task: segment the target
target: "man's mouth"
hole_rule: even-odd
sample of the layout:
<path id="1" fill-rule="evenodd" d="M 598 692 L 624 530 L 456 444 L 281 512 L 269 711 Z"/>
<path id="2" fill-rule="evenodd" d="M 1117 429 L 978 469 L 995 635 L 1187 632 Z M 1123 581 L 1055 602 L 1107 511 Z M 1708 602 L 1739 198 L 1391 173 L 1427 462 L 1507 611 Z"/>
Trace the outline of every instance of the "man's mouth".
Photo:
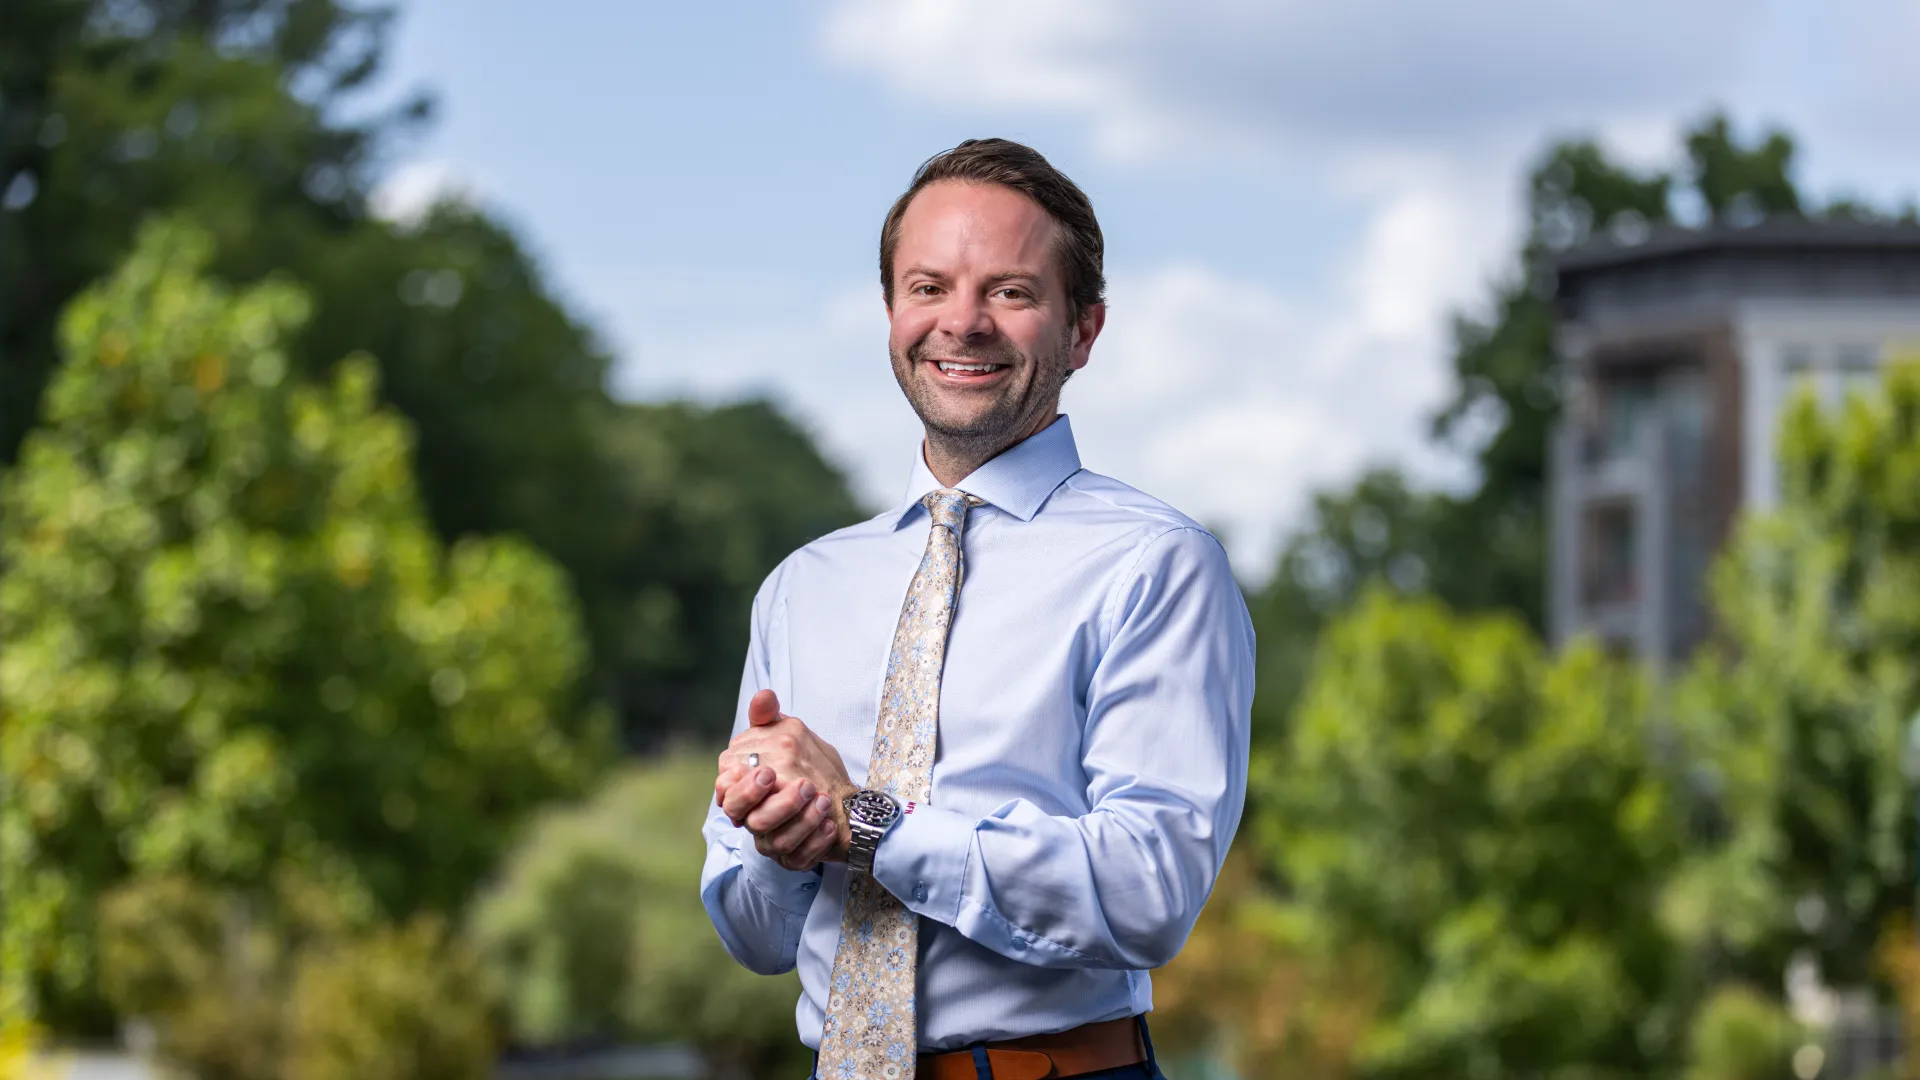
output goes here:
<path id="1" fill-rule="evenodd" d="M 1006 369 L 1011 365 L 989 362 L 971 362 L 938 360 L 934 362 L 941 373 L 950 379 L 959 380 L 967 380 L 988 378 Z"/>

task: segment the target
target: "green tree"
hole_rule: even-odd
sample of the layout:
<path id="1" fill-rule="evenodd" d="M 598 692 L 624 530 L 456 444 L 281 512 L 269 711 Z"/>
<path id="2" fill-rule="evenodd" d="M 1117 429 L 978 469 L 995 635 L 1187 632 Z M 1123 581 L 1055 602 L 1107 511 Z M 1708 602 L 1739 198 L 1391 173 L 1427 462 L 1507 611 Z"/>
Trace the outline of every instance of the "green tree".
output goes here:
<path id="1" fill-rule="evenodd" d="M 1687 1080 L 1776 1080 L 1790 1073 L 1792 1053 L 1806 1037 L 1773 999 L 1748 987 L 1732 984 L 1717 991 L 1698 1009 L 1689 1034 Z"/>
<path id="2" fill-rule="evenodd" d="M 0 464 L 13 460 L 56 362 L 55 327 L 66 301 L 110 269 L 130 245 L 137 223 L 157 210 L 188 209 L 202 217 L 235 252 L 280 252 L 301 238 L 343 228 L 362 216 L 376 160 L 390 142 L 428 111 L 423 98 L 389 111 L 353 110 L 368 119 L 349 123 L 340 118 L 377 69 L 390 12 L 323 0 L 38 0 L 0 8 L 0 184 L 11 197 L 0 217 Z"/>
<path id="3" fill-rule="evenodd" d="M 470 929 L 496 983 L 502 987 L 515 1035 L 534 1045 L 597 1037 L 685 1041 L 702 1049 L 716 1065 L 743 1066 L 753 1075 L 801 1074 L 810 1058 L 794 1032 L 793 1010 L 800 991 L 795 975 L 768 978 L 752 974 L 728 957 L 713 930 L 695 887 L 706 850 L 694 817 L 712 796 L 711 757 L 665 757 L 615 773 L 584 805 L 548 811 L 525 835 L 495 884 L 475 905 Z"/>
<path id="4" fill-rule="evenodd" d="M 1333 945 L 1309 911 L 1282 898 L 1257 880 L 1254 857 L 1244 845 L 1229 856 L 1193 932 L 1177 958 L 1153 974 L 1153 1034 L 1160 1057 L 1175 1072 L 1199 1072 L 1224 1063 L 1239 1076 L 1281 1076 L 1306 1080 L 1342 1080 L 1359 1074 L 1360 1048 L 1372 1029 L 1380 999 L 1380 970 L 1373 950 L 1350 942 Z"/>
<path id="5" fill-rule="evenodd" d="M 767 402 L 751 401 L 710 408 L 678 403 L 620 405 L 599 431 L 604 453 L 617 467 L 621 488 L 606 517 L 604 538 L 617 555 L 600 576 L 609 600 L 588 606 L 590 618 L 602 621 L 595 636 L 616 651 L 601 667 L 616 683 L 605 690 L 630 716 L 629 744 L 641 750 L 656 749 L 676 733 L 722 743 L 733 722 L 753 596 L 772 567 L 801 545 L 863 516 L 839 472 L 823 458 L 807 434 Z"/>
<path id="6" fill-rule="evenodd" d="M 440 917 L 420 914 L 398 928 L 344 910 L 330 890 L 284 872 L 267 888 L 238 893 L 214 888 L 177 874 L 138 876 L 108 892 L 99 904 L 103 992 L 122 1015 L 139 1017 L 154 1026 L 155 1057 L 195 1080 L 480 1080 L 491 1075 L 495 1050 L 490 1024 L 491 992 L 471 950 L 448 934 Z"/>
<path id="7" fill-rule="evenodd" d="M 94 1022 L 92 907 L 102 892 L 132 874 L 179 873 L 242 890 L 288 866 L 304 867 L 356 905 L 391 916 L 457 909 L 530 807 L 581 784 L 600 744 L 573 691 L 587 653 L 562 572 L 521 541 L 468 539 L 445 550 L 426 522 L 413 484 L 408 426 L 376 403 L 374 369 L 365 359 L 346 362 L 330 385 L 310 388 L 291 377 L 284 344 L 308 306 L 294 286 L 271 282 L 235 294 L 207 280 L 208 237 L 178 223 L 150 227 L 118 274 L 75 301 L 63 326 L 64 363 L 49 390 L 45 418 L 0 486 L 0 895 L 7 897 L 0 942 L 9 991 L 32 994 L 62 1024 Z"/>
<path id="8" fill-rule="evenodd" d="M 1286 746 L 1256 763 L 1262 799 L 1252 835 L 1328 942 L 1379 956 L 1384 982 L 1378 1018 L 1361 1047 L 1363 1068 L 1374 1076 L 1640 1076 L 1680 1036 L 1669 1001 L 1676 974 L 1672 942 L 1654 912 L 1679 841 L 1666 782 L 1653 762 L 1642 687 L 1587 645 L 1550 659 L 1525 626 L 1510 615 L 1458 616 L 1432 600 L 1399 600 L 1375 591 L 1329 628 Z"/>
<path id="9" fill-rule="evenodd" d="M 1912 781 L 1905 775 L 1908 727 L 1920 706 L 1920 435 L 1920 364 L 1919 360 L 1889 366 L 1879 392 L 1854 396 L 1839 410 L 1824 409 L 1809 393 L 1798 398 L 1783 419 L 1780 447 L 1781 503 L 1775 512 L 1746 520 L 1712 578 L 1721 641 L 1705 649 L 1674 694 L 1675 719 L 1720 822 L 1721 833 L 1695 886 L 1697 921 L 1739 968 L 1759 985 L 1773 985 L 1792 951 L 1812 950 L 1828 983 L 1847 987 L 1874 984 L 1876 945 L 1890 922 L 1911 917 L 1915 877 Z"/>
<path id="10" fill-rule="evenodd" d="M 428 115 L 426 98 L 378 112 L 359 100 L 380 63 L 391 11 L 324 0 L 146 0 L 132 3 L 13 5 L 23 37 L 7 40 L 33 57 L 12 72 L 20 84 L 8 98 L 7 170 L 36 193 L 24 208 L 2 215 L 0 331 L 0 462 L 11 461 L 56 360 L 52 330 L 59 311 L 85 284 L 107 273 L 131 243 L 136 224 L 155 211 L 184 211 L 215 236 L 214 269 L 234 281 L 289 271 L 308 289 L 309 315 L 283 345 L 295 370 L 324 381 L 341 358 L 362 350 L 380 358 L 382 395 L 414 422 L 419 489 L 443 539 L 517 531 L 563 562 L 590 599 L 602 594 L 590 572 L 606 555 L 597 518 L 610 503 L 613 481 L 590 436 L 593 414 L 607 405 L 601 386 L 608 361 L 600 346 L 553 298 L 514 237 L 469 208 L 444 206 L 411 228 L 371 218 L 367 200 L 381 161 Z"/>
<path id="11" fill-rule="evenodd" d="M 382 61 L 391 11 L 337 0 L 40 0 L 0 6 L 0 187 L 24 205 L 0 213 L 0 465 L 13 460 L 56 362 L 53 329 L 60 309 L 126 251 L 138 222 L 157 210 L 185 211 L 215 236 L 214 270 L 233 281 L 286 271 L 308 288 L 310 318 L 283 344 L 293 369 L 324 382 L 342 357 L 364 350 L 379 359 L 381 395 L 413 422 L 421 499 L 441 538 L 518 533 L 563 565 L 585 612 L 593 659 L 586 690 L 615 707 L 632 746 L 652 746 L 679 732 L 723 730 L 745 642 L 745 612 L 760 578 L 794 545 L 857 517 L 843 479 L 791 423 L 735 424 L 730 410 L 656 413 L 614 405 L 605 394 L 608 351 L 558 300 L 512 232 L 476 209 L 449 202 L 405 225 L 372 218 L 368 197 L 387 163 L 431 113 L 423 96 L 378 109 L 366 92 Z M 659 439 L 629 433 L 655 419 L 688 441 L 670 454 L 693 471 L 671 482 L 738 489 L 775 513 L 732 515 L 725 537 L 698 532 L 714 522 L 704 508 L 631 483 L 627 444 Z M 746 440 L 736 453 L 713 451 L 713 439 L 728 432 Z M 732 554 L 745 547 L 761 561 L 744 574 Z"/>
<path id="12" fill-rule="evenodd" d="M 1740 146 L 1725 115 L 1718 112 L 1705 118 L 1686 135 L 1685 143 L 1691 171 L 1691 183 L 1715 220 L 1738 222 L 1770 216 L 1799 216 L 1803 210 L 1800 195 L 1790 174 L 1796 149 L 1792 136 L 1778 129 L 1768 131 L 1752 146 Z"/>
<path id="13" fill-rule="evenodd" d="M 1385 586 L 1407 594 L 1424 591 L 1440 558 L 1432 527 L 1436 502 L 1432 495 L 1411 490 L 1397 470 L 1378 469 L 1367 472 L 1348 490 L 1315 494 L 1310 528 L 1290 538 L 1282 549 L 1274 577 L 1265 588 L 1247 599 L 1258 642 L 1254 720 L 1256 740 L 1281 740 L 1294 706 L 1311 673 L 1315 645 L 1326 625 L 1352 606 L 1366 588 Z"/>

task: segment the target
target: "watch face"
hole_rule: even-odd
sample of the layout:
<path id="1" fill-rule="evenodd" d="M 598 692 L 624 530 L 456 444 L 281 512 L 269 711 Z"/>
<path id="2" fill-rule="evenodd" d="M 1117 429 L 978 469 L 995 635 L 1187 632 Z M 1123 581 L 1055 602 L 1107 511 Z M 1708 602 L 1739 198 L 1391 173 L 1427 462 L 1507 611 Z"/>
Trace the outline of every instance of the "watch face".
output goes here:
<path id="1" fill-rule="evenodd" d="M 881 827 L 891 823 L 900 813 L 898 804 L 890 797 L 878 791 L 862 790 L 847 798 L 846 804 L 850 817 L 866 824 Z"/>

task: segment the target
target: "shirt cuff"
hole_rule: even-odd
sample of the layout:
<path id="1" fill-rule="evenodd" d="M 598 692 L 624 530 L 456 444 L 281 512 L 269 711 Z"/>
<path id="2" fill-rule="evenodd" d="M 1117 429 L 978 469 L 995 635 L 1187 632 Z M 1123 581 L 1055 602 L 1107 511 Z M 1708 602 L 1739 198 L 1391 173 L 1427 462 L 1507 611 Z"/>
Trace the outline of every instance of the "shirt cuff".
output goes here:
<path id="1" fill-rule="evenodd" d="M 749 844 L 738 850 L 743 875 L 749 885 L 782 910 L 799 916 L 807 914 L 819 887 L 821 876 L 813 870 L 792 871 L 787 869 Z"/>
<path id="2" fill-rule="evenodd" d="M 956 924 L 964 891 L 965 877 L 977 822 L 968 816 L 923 804 L 899 819 L 876 847 L 873 871 L 875 880 L 913 912 L 950 927 Z"/>

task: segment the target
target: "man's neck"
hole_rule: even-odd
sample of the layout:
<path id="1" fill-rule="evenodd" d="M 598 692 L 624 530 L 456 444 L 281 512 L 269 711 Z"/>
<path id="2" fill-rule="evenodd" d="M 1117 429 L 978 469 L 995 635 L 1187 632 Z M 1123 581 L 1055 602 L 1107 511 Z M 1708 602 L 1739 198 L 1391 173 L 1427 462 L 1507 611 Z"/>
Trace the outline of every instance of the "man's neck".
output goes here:
<path id="1" fill-rule="evenodd" d="M 985 443 L 936 435 L 930 430 L 926 432 L 923 447 L 923 457 L 930 471 L 943 487 L 952 488 L 988 461 L 1050 426 L 1060 416 L 1056 409 L 1044 412 L 1034 425 L 1016 438 L 1005 442 Z"/>

